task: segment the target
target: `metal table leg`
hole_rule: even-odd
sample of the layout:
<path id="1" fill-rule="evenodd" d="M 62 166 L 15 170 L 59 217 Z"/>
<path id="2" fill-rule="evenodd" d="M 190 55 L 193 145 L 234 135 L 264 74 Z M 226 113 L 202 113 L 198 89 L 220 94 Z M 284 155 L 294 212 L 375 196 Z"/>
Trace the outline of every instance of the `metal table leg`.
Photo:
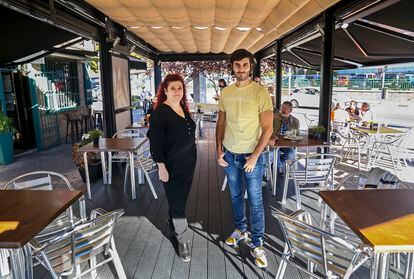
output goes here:
<path id="1" fill-rule="evenodd" d="M 276 196 L 277 177 L 277 171 L 278 155 L 279 147 L 275 147 L 274 149 L 273 160 L 273 192 L 273 196 Z"/>
<path id="2" fill-rule="evenodd" d="M 132 199 L 135 200 L 136 198 L 135 178 L 135 174 L 134 159 L 134 154 L 133 152 L 129 152 L 130 166 L 131 185 L 132 191 Z"/>
<path id="3" fill-rule="evenodd" d="M 86 179 L 87 193 L 87 195 L 88 199 L 91 199 L 91 195 L 90 182 L 89 170 L 88 167 L 87 152 L 85 152 L 83 153 L 84 161 L 85 175 Z"/>
<path id="4" fill-rule="evenodd" d="M 108 184 L 107 176 L 106 165 L 105 156 L 105 152 L 100 152 L 101 163 L 102 165 L 103 180 L 103 184 Z"/>

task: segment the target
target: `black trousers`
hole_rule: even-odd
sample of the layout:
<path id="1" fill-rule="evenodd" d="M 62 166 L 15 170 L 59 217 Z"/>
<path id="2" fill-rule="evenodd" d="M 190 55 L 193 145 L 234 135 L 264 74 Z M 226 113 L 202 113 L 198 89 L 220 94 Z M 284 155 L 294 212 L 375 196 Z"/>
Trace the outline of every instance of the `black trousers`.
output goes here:
<path id="1" fill-rule="evenodd" d="M 185 213 L 187 200 L 190 192 L 195 169 L 196 160 L 192 159 L 184 165 L 183 162 L 171 162 L 167 164 L 167 169 L 169 173 L 169 181 L 163 183 L 169 207 L 169 223 L 170 227 L 178 241 L 178 242 L 183 243 L 190 241 L 188 234 L 188 222 Z M 186 160 L 188 160 L 187 156 Z"/>

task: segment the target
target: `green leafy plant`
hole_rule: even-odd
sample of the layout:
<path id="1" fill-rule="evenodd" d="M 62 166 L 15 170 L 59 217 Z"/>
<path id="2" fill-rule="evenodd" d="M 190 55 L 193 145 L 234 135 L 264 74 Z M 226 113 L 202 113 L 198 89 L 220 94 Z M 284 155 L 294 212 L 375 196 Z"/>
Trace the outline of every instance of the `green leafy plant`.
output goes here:
<path id="1" fill-rule="evenodd" d="M 14 129 L 13 121 L 12 119 L 1 113 L 0 114 L 0 133 L 15 133 L 16 131 L 15 127 Z"/>
<path id="2" fill-rule="evenodd" d="M 88 133 L 87 133 L 92 140 L 96 138 L 101 138 L 99 137 L 103 136 L 103 131 L 97 129 L 95 130 L 88 131 Z"/>
<path id="3" fill-rule="evenodd" d="M 315 134 L 317 135 L 321 135 L 325 133 L 326 132 L 326 128 L 324 126 L 320 125 L 318 126 L 313 126 L 309 128 L 309 133 Z"/>

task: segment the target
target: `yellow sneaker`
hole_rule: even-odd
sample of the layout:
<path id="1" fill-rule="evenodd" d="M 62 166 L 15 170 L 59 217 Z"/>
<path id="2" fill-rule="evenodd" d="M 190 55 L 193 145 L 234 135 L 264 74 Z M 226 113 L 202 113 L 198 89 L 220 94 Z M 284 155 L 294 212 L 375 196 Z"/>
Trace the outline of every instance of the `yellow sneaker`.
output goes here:
<path id="1" fill-rule="evenodd" d="M 225 241 L 226 244 L 230 246 L 236 246 L 239 241 L 244 240 L 248 238 L 248 231 L 242 232 L 236 228 L 235 230 Z"/>
<path id="2" fill-rule="evenodd" d="M 266 257 L 266 253 L 263 248 L 263 247 L 259 246 L 261 247 L 256 247 L 252 249 L 251 250 L 251 255 L 253 256 L 255 264 L 260 268 L 264 268 L 268 265 Z"/>

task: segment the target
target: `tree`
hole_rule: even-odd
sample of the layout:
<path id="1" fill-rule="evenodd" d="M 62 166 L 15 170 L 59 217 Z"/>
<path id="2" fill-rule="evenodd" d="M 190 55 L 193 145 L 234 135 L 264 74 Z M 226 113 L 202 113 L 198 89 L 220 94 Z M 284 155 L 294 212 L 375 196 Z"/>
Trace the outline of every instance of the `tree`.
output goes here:
<path id="1" fill-rule="evenodd" d="M 163 62 L 161 68 L 162 68 L 162 72 L 166 74 L 171 73 L 178 73 L 184 76 L 185 81 L 187 82 L 197 77 L 201 74 L 205 76 L 211 86 L 215 89 L 216 93 L 218 93 L 218 80 L 223 77 L 228 83 L 230 80 L 230 70 L 228 66 L 229 61 L 223 60 L 212 60 L 210 61 L 197 61 L 175 62 Z"/>

